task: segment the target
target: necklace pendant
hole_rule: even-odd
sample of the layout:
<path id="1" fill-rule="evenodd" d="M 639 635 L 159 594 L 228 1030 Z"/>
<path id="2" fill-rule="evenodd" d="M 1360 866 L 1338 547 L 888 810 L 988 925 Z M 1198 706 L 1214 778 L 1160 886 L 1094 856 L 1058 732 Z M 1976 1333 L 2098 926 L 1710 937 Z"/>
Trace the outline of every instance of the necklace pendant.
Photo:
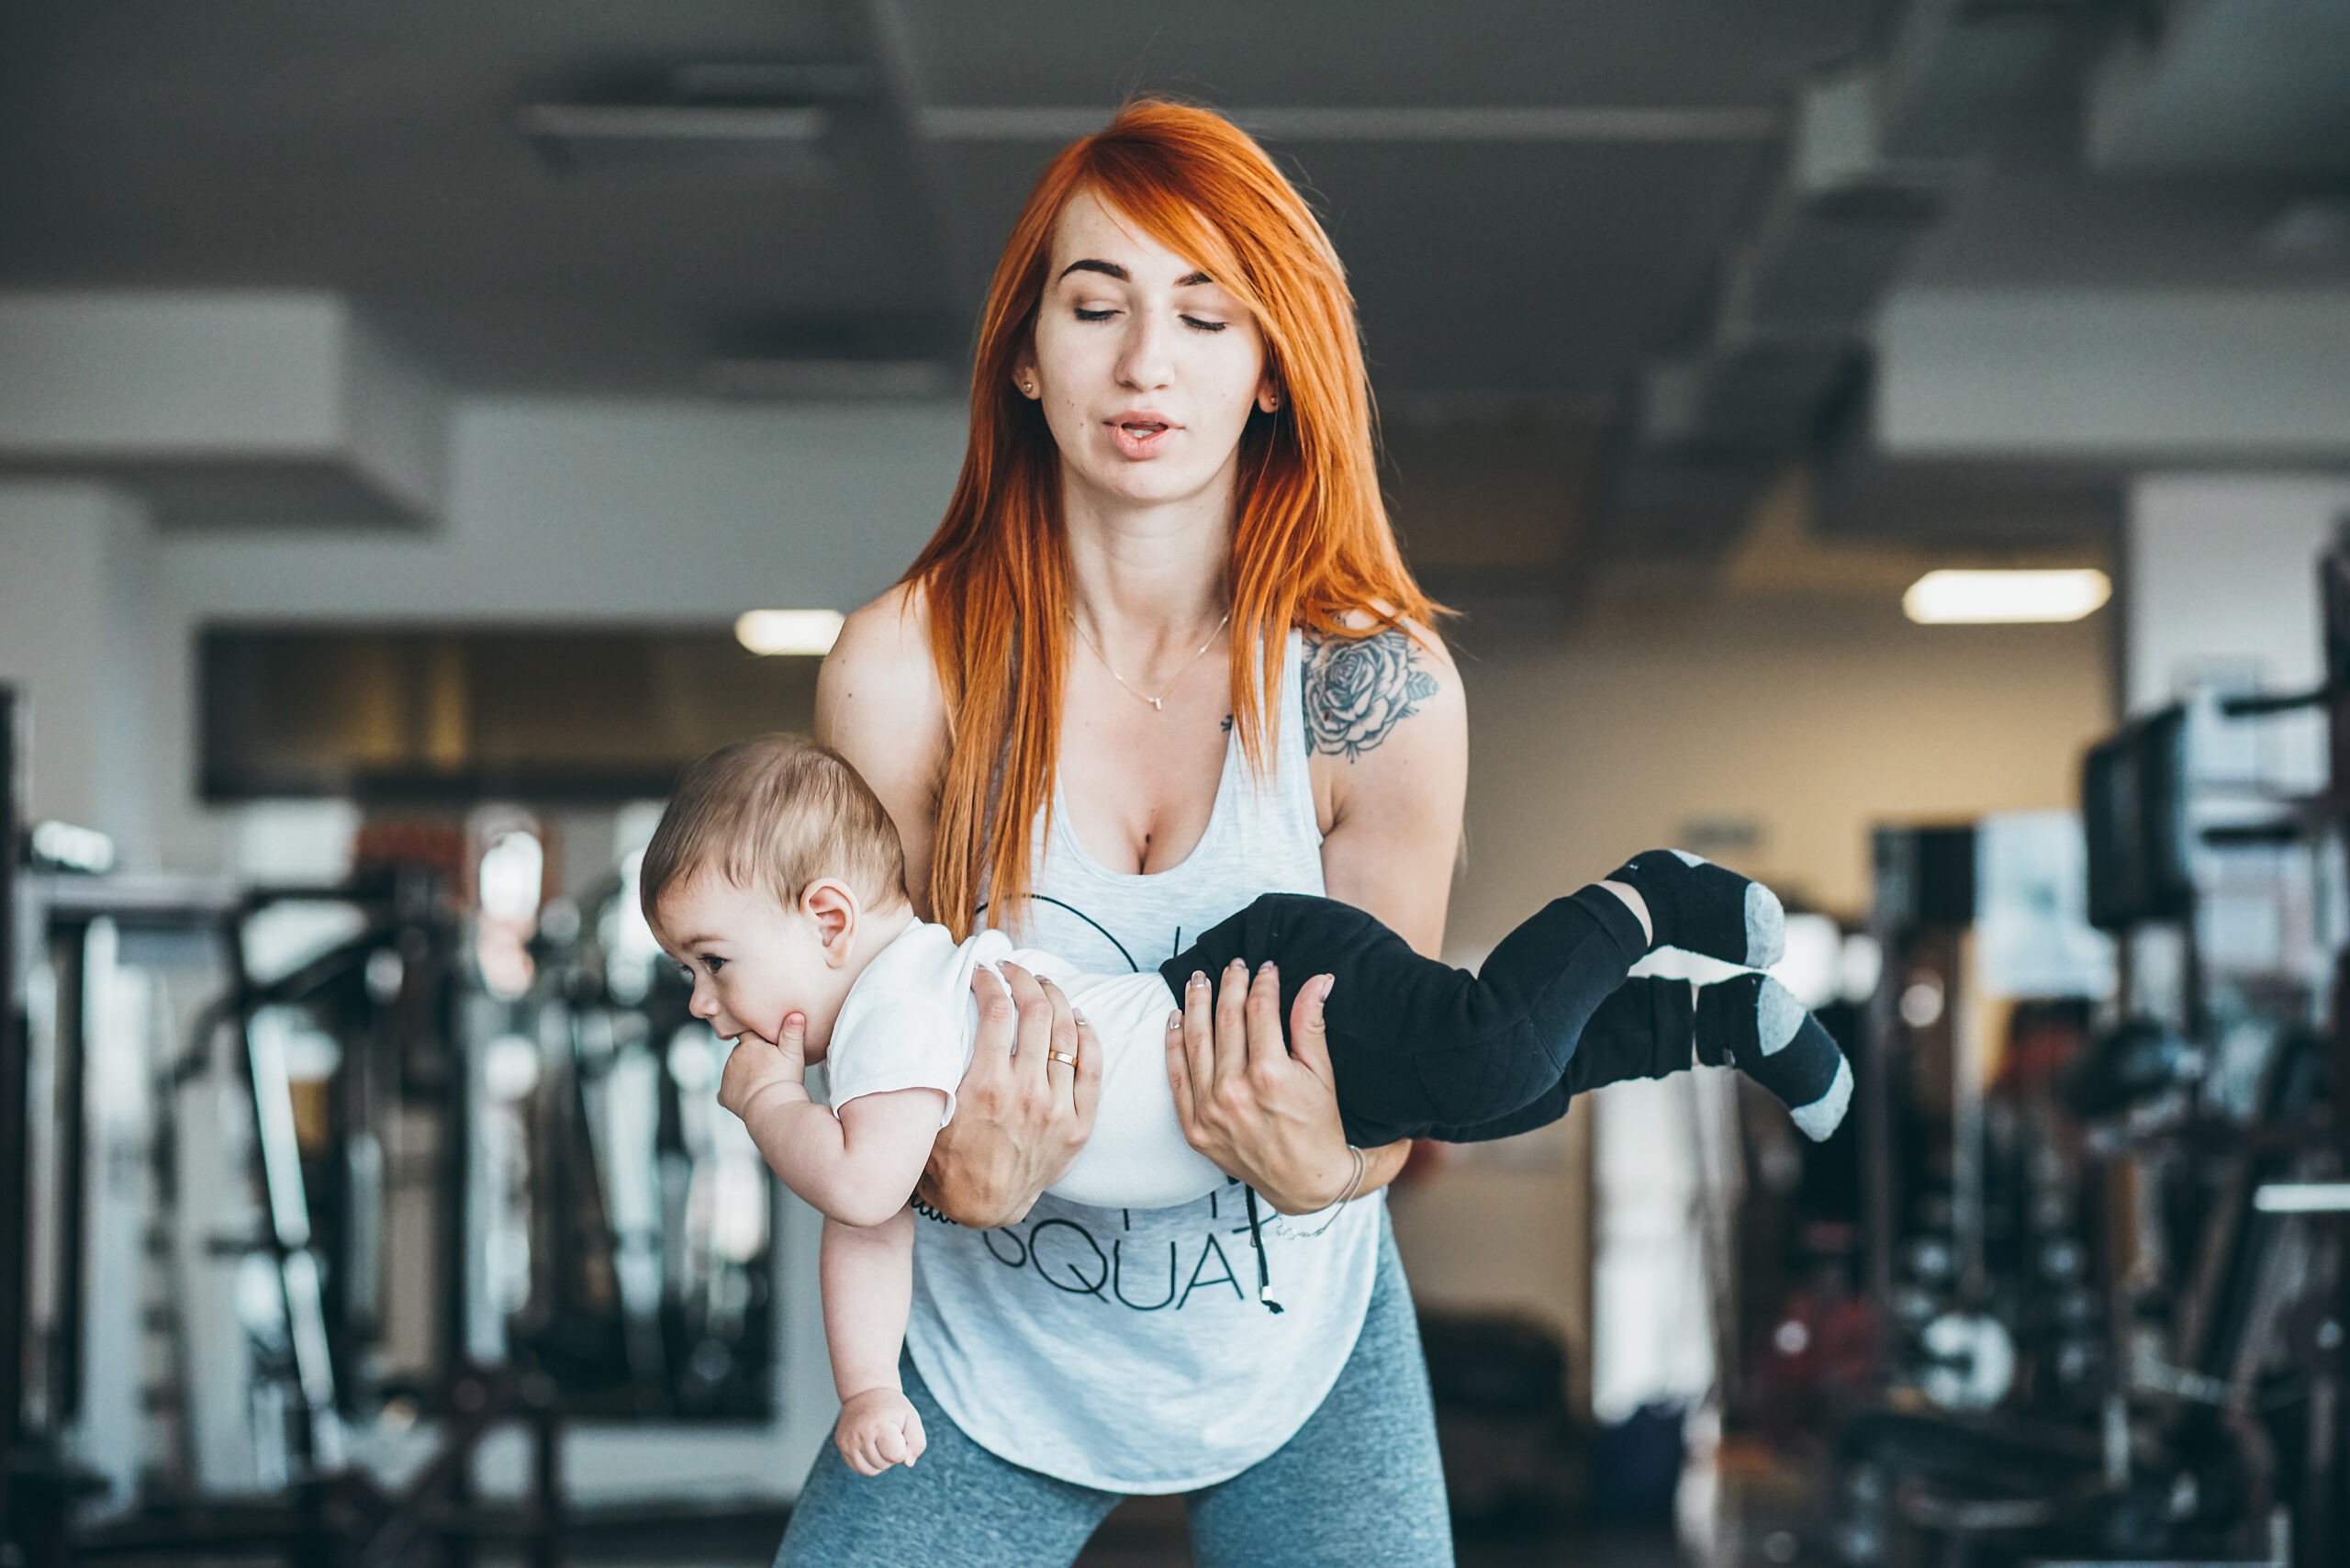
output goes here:
<path id="1" fill-rule="evenodd" d="M 1147 699 L 1155 711 L 1163 711 L 1163 697 L 1152 697 Z"/>

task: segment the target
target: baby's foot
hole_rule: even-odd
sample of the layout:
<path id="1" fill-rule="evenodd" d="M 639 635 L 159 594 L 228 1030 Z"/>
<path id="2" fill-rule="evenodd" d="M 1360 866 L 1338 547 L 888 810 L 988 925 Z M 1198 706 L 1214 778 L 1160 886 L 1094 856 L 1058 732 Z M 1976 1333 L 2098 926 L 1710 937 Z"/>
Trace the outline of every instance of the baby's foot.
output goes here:
<path id="1" fill-rule="evenodd" d="M 1746 974 L 1696 989 L 1695 1056 L 1701 1064 L 1735 1066 L 1771 1091 L 1786 1104 L 1796 1126 L 1814 1141 L 1825 1140 L 1841 1121 L 1850 1103 L 1853 1082 L 1849 1064 L 1832 1036 L 1784 985 L 1764 974 Z"/>
<path id="2" fill-rule="evenodd" d="M 1652 929 L 1651 947 L 1673 947 L 1747 967 L 1768 968 L 1785 953 L 1785 913 L 1777 897 L 1765 887 L 1682 850 L 1651 850 L 1634 857 L 1607 879 L 1635 888 L 1649 909 Z"/>

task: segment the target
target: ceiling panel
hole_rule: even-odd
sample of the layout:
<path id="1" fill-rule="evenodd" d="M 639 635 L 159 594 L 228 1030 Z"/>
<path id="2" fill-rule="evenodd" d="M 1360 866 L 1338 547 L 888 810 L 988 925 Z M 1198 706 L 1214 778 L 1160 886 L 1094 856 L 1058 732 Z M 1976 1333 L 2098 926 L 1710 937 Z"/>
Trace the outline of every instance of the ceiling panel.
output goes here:
<path id="1" fill-rule="evenodd" d="M 1801 70 L 1857 50 L 1877 6 L 1874 0 L 1482 0 L 1434 5 L 1425 0 L 1221 0 L 1114 9 L 1083 0 L 886 0 L 904 20 L 921 95 L 942 104 L 1092 104 L 1144 89 L 1191 94 L 1221 104 L 1778 106 Z"/>
<path id="2" fill-rule="evenodd" d="M 1051 145 L 1013 141 L 913 146 L 883 97 L 844 108 L 814 169 L 805 158 L 689 157 L 559 172 L 517 131 L 516 110 L 529 102 L 601 95 L 683 62 L 865 62 L 927 104 L 1104 106 L 1133 89 L 1173 89 L 1231 105 L 1785 108 L 1805 70 L 1861 47 L 1874 0 L 1644 0 L 1644 4 L 1180 4 L 1128 13 L 1091 5 L 966 0 L 680 0 L 657 6 L 605 0 L 427 0 L 377 8 L 272 0 L 195 6 L 167 0 L 0 1 L 0 286 L 323 286 L 346 292 L 464 386 L 627 393 L 691 388 L 730 334 L 833 314 L 938 317 L 958 342 L 1002 233 Z M 1766 140 L 1281 145 L 1327 214 L 1357 282 L 1382 396 L 1603 398 L 1696 309 L 1722 240 L 1742 218 L 1778 151 Z"/>
<path id="3" fill-rule="evenodd" d="M 426 341 L 416 345 L 458 374 L 496 382 L 664 383 L 690 374 L 719 322 L 767 309 L 874 305 L 916 308 L 942 302 L 932 231 L 891 121 L 878 105 L 845 113 L 813 172 L 804 158 L 690 157 L 566 173 L 551 166 L 515 128 L 520 104 L 601 88 L 613 77 L 699 60 L 857 58 L 863 31 L 853 6 L 761 4 L 588 5 L 446 4 L 374 8 L 265 3 L 193 6 L 118 3 L 11 9 L 6 41 L 22 91 L 0 149 L 10 220 L 0 235 L 0 279 L 11 284 L 319 285 L 348 290 Z"/>

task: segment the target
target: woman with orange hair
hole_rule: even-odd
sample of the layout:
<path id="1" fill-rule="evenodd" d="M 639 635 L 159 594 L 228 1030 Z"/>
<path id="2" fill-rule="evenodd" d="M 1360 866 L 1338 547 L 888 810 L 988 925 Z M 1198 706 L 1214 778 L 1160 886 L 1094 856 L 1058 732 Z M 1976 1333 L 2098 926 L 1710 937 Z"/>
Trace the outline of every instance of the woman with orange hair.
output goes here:
<path id="1" fill-rule="evenodd" d="M 958 937 L 990 924 L 1098 972 L 1155 966 L 1265 891 L 1323 893 L 1369 910 L 1425 954 L 1439 947 L 1465 790 L 1465 711 L 1458 678 L 1395 543 L 1376 484 L 1372 411 L 1350 296 L 1336 252 L 1308 207 L 1253 140 L 1212 112 L 1147 99 L 1058 154 L 1038 181 L 997 267 L 978 335 L 968 457 L 943 524 L 898 587 L 852 617 L 821 678 L 818 728 L 878 791 L 903 835 L 911 887 Z M 1348 1147 L 1325 1060 L 1284 1049 L 1278 975 L 1237 969 L 1192 980 L 1167 1056 L 1186 1137 L 1234 1181 L 1181 1209 L 1094 1211 L 1045 1194 L 1089 1135 L 1101 1060 L 1061 997 L 1017 970 L 982 998 L 981 1038 L 923 1187 L 941 1223 L 921 1226 L 903 1383 L 927 1434 L 920 1464 L 861 1479 L 828 1448 L 811 1472 L 778 1559 L 781 1563 L 1066 1563 L 1124 1495 L 1187 1492 L 1195 1557 L 1203 1564 L 1434 1563 L 1452 1558 L 1425 1367 L 1382 1195 L 1405 1148 Z M 1287 1311 L 1270 1315 L 1256 1300 L 1252 1243 L 1273 1258 Z M 1319 1030 L 1321 988 L 1301 987 L 1291 1034 Z M 1251 1233 L 1251 1192 L 1286 1216 Z"/>

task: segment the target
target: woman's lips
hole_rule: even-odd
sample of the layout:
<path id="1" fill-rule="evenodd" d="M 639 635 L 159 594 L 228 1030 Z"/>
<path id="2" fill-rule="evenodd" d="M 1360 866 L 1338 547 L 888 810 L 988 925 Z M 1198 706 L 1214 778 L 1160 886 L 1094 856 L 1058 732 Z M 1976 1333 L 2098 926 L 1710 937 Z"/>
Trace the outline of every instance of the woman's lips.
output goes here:
<path id="1" fill-rule="evenodd" d="M 1162 450 L 1176 428 L 1171 423 L 1156 418 L 1136 417 L 1109 422 L 1113 442 L 1123 457 L 1138 460 L 1155 456 Z"/>

